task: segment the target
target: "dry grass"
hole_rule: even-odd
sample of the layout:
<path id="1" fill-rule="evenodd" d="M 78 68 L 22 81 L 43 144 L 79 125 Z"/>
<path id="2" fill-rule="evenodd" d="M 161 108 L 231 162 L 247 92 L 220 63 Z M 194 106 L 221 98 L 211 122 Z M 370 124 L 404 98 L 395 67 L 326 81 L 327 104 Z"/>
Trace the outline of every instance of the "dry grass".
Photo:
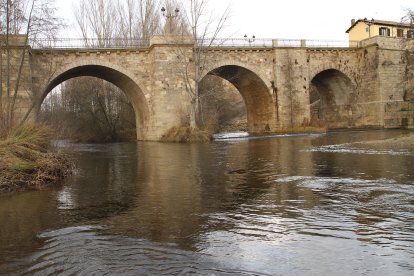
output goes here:
<path id="1" fill-rule="evenodd" d="M 325 133 L 327 132 L 327 128 L 325 127 L 307 126 L 297 126 L 299 127 L 285 128 L 275 132 L 277 134 L 287 134 L 306 133 Z"/>
<path id="2" fill-rule="evenodd" d="M 37 125 L 27 125 L 11 131 L 5 138 L 0 139 L 0 192 L 4 192 L 30 188 L 38 188 L 45 185 L 62 179 L 72 172 L 73 166 L 69 160 L 60 154 L 50 152 L 50 143 L 51 133 L 47 128 Z"/>
<path id="3" fill-rule="evenodd" d="M 216 129 L 215 128 L 215 132 L 226 132 L 243 131 L 247 131 L 247 122 L 243 120 L 235 122 L 234 123 L 220 126 Z"/>
<path id="4" fill-rule="evenodd" d="M 174 127 L 170 129 L 167 133 L 162 136 L 161 141 L 166 142 L 177 142 L 181 143 L 190 142 L 208 142 L 212 140 L 212 132 L 208 130 L 199 129 L 195 129 L 187 126 L 183 126 L 181 127 Z"/>

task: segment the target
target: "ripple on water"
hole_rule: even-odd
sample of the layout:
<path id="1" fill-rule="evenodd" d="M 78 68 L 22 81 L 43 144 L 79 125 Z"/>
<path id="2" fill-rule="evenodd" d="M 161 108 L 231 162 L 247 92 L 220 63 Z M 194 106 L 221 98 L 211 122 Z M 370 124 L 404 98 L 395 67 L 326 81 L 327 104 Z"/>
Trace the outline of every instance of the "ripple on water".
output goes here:
<path id="1" fill-rule="evenodd" d="M 250 271 L 230 267 L 224 267 L 210 259 L 208 255 L 178 249 L 172 244 L 168 245 L 120 236 L 112 236 L 101 233 L 107 227 L 99 226 L 77 226 L 41 233 L 38 238 L 45 239 L 45 244 L 37 253 L 8 265 L 0 267 L 0 271 L 5 274 L 52 275 L 63 273 L 65 275 L 99 275 L 103 274 L 120 275 L 185 275 L 189 274 L 212 275 L 267 275 L 262 273 Z"/>
<path id="2" fill-rule="evenodd" d="M 412 151 L 404 150 L 384 150 L 364 149 L 360 148 L 352 147 L 352 144 L 346 143 L 347 144 L 342 144 L 326 145 L 318 147 L 314 147 L 308 150 L 308 151 L 312 152 L 316 152 L 339 153 L 362 154 L 375 155 L 397 155 L 410 156 L 414 156 L 414 154 Z"/>
<path id="3" fill-rule="evenodd" d="M 274 183 L 288 183 L 310 190 L 320 198 L 321 204 L 303 212 L 303 217 L 299 218 L 296 223 L 298 233 L 309 235 L 315 235 L 330 236 L 338 238 L 356 239 L 364 242 L 407 252 L 407 244 L 414 243 L 411 233 L 414 220 L 414 206 L 410 203 L 414 195 L 413 183 L 402 184 L 390 179 L 370 179 L 330 177 L 300 176 L 288 176 L 278 178 Z"/>
<path id="4" fill-rule="evenodd" d="M 337 140 L 328 135 L 322 139 L 314 138 L 248 139 L 199 145 L 141 144 L 137 147 L 120 144 L 108 146 L 74 146 L 74 155 L 82 161 L 73 182 L 46 197 L 34 198 L 28 192 L 21 198 L 21 202 L 34 202 L 29 205 L 4 204 L 0 221 L 8 221 L 3 226 L 4 241 L 17 248 L 16 240 L 26 238 L 30 243 L 35 237 L 35 243 L 16 256 L 17 260 L 0 266 L 0 274 L 29 275 L 102 275 L 169 275 L 173 274 L 230 275 L 337 275 L 339 270 L 343 275 L 409 275 L 413 272 L 414 240 L 414 188 L 411 168 L 413 158 L 397 152 L 353 150 L 346 145 L 312 148 L 319 153 L 309 153 L 308 149 L 315 145 L 358 140 L 359 134 L 352 134 L 351 138 Z M 22 228 L 22 221 L 28 221 L 27 229 L 51 220 L 61 218 L 61 222 L 50 224 L 22 233 L 13 232 Z M 10 221 L 10 210 L 16 210 L 16 221 Z M 113 225 L 113 229 L 102 226 L 86 226 L 95 224 Z M 80 224 L 87 225 L 62 228 Z M 25 213 L 30 209 L 37 211 Z"/>

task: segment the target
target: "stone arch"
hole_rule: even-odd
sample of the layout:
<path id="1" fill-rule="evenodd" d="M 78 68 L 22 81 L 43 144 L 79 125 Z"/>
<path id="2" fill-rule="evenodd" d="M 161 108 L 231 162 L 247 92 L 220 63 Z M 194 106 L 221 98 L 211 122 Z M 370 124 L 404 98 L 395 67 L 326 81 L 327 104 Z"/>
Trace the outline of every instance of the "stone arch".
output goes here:
<path id="1" fill-rule="evenodd" d="M 270 83 L 274 80 L 269 78 L 262 68 L 257 67 L 250 64 L 243 63 L 236 60 L 228 59 L 223 59 L 210 64 L 204 67 L 202 72 L 202 77 L 203 77 L 208 74 L 212 71 L 217 68 L 231 65 L 241 67 L 246 69 L 249 70 L 260 78 L 268 88 L 268 92 L 271 96 L 272 87 L 272 83 Z"/>
<path id="2" fill-rule="evenodd" d="M 356 109 L 357 99 L 356 87 L 353 81 L 343 72 L 337 69 L 330 68 L 318 72 L 310 81 L 310 90 L 309 97 L 311 116 L 311 123 L 315 125 L 323 125 L 329 128 L 344 128 L 355 127 L 357 111 Z"/>
<path id="3" fill-rule="evenodd" d="M 205 70 L 203 78 L 207 75 L 214 75 L 222 78 L 228 81 L 235 86 L 242 96 L 246 106 L 247 116 L 248 132 L 253 133 L 261 133 L 273 131 L 276 129 L 275 111 L 275 106 L 272 93 L 269 88 L 261 77 L 253 71 L 243 66 L 232 64 L 225 64 Z"/>
<path id="4" fill-rule="evenodd" d="M 349 68 L 342 66 L 338 63 L 332 62 L 325 62 L 327 63 L 318 64 L 318 66 L 311 66 L 310 75 L 310 80 L 312 80 L 315 76 L 324 71 L 333 70 L 339 71 L 340 72 L 346 76 L 353 85 L 354 87 L 358 87 L 358 85 L 355 79 L 355 77 L 351 69 L 350 71 Z"/>
<path id="5" fill-rule="evenodd" d="M 119 66 L 108 63 L 96 62 L 97 61 L 89 62 L 85 61 L 79 63 L 79 62 L 65 66 L 58 71 L 54 75 L 41 92 L 39 104 L 39 110 L 41 104 L 49 92 L 58 85 L 65 81 L 76 77 L 87 76 L 100 78 L 113 84 L 122 90 L 128 97 L 134 109 L 137 129 L 137 140 L 147 140 L 148 129 L 150 125 L 151 115 L 149 104 L 145 96 L 146 94 L 143 87 L 138 85 L 138 81 L 135 76 Z"/>

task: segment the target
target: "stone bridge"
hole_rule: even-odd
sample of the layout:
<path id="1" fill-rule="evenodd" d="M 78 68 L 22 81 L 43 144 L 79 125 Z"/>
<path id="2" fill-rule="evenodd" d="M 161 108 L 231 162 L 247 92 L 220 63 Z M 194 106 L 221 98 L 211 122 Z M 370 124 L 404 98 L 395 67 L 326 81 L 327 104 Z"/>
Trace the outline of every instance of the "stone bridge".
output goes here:
<path id="1" fill-rule="evenodd" d="M 242 95 L 246 105 L 249 133 L 262 133 L 288 130 L 321 122 L 329 128 L 405 127 L 414 125 L 414 116 L 413 107 L 405 98 L 407 91 L 411 89 L 412 82 L 407 74 L 408 63 L 399 41 L 393 38 L 375 37 L 359 43 L 358 47 L 308 47 L 304 41 L 298 46 L 282 46 L 275 40 L 269 45 L 248 45 L 244 47 L 216 46 L 205 48 L 206 62 L 199 66 L 198 72 L 201 77 L 211 74 L 224 78 L 234 85 Z M 114 84 L 124 91 L 135 109 L 137 125 L 137 139 L 142 140 L 157 140 L 172 127 L 186 124 L 185 119 L 189 117 L 191 102 L 185 88 L 184 67 L 196 70 L 191 58 L 194 43 L 170 43 L 163 37 L 154 37 L 148 47 L 126 48 L 103 48 L 97 49 L 75 48 L 51 48 L 31 49 L 23 71 L 24 84 L 19 91 L 17 113 L 21 116 L 29 110 L 33 110 L 32 115 L 35 118 L 45 97 L 54 87 L 71 78 L 82 76 L 91 76 L 101 78 Z"/>

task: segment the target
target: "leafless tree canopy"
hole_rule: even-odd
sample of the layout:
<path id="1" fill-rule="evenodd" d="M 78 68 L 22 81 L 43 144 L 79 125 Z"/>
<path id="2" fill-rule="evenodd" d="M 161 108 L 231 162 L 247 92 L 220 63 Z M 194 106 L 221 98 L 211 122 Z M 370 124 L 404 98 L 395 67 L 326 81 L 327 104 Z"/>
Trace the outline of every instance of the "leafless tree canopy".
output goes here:
<path id="1" fill-rule="evenodd" d="M 62 21 L 55 15 L 54 0 L 0 0 L 0 66 L 3 70 L 0 70 L 0 135 L 3 135 L 14 126 L 22 124 L 28 116 L 28 113 L 16 122 L 15 113 L 15 106 L 19 91 L 22 89 L 21 82 L 24 62 L 27 58 L 27 48 L 23 46 L 20 50 L 12 49 L 9 46 L 16 42 L 16 34 L 25 39 L 23 44 L 28 45 L 29 41 L 34 42 L 40 38 L 55 38 L 63 25 Z"/>
<path id="2" fill-rule="evenodd" d="M 139 40 L 147 40 L 156 34 L 166 34 L 193 38 L 194 44 L 192 55 L 182 54 L 185 71 L 186 87 L 192 106 L 191 126 L 196 127 L 197 116 L 202 112 L 199 96 L 199 83 L 203 74 L 202 70 L 208 61 L 205 54 L 206 49 L 218 36 L 225 26 L 229 15 L 229 9 L 223 11 L 221 15 L 217 17 L 211 12 L 208 0 L 116 0 L 112 1 L 102 0 L 80 0 L 74 8 L 74 14 L 79 32 L 86 44 L 97 43 L 91 46 L 115 46 L 129 45 Z M 62 117 L 66 121 L 73 120 L 72 128 L 69 132 L 82 130 L 78 124 L 75 128 L 76 122 L 84 121 L 96 126 L 94 135 L 104 137 L 111 137 L 105 140 L 116 140 L 117 135 L 126 129 L 135 127 L 135 116 L 132 108 L 123 92 L 113 85 L 98 79 L 93 78 L 87 81 L 70 80 L 47 99 L 42 110 L 49 116 L 43 116 L 46 122 L 62 125 L 55 120 Z M 1 47 L 7 45 L 8 37 L 12 35 L 26 34 L 26 42 L 36 43 L 39 39 L 55 39 L 64 24 L 56 15 L 54 0 L 0 0 L 0 31 L 3 36 Z M 17 84 L 12 87 L 9 77 L 13 75 L 10 56 L 7 51 L 6 55 L 2 55 L 0 62 L 5 69 L 6 74 L 1 75 L 0 105 L 2 122 L 6 118 L 11 121 L 20 80 L 21 70 L 26 57 L 26 50 L 21 53 L 20 68 L 13 68 L 18 76 Z M 162 15 L 160 7 L 166 7 L 166 14 Z M 92 119 L 99 123 L 93 124 Z M 171 12 L 176 16 L 169 16 Z"/>
<path id="3" fill-rule="evenodd" d="M 402 18 L 402 22 L 408 24 L 414 25 L 414 10 L 412 9 L 406 9 L 406 13 Z"/>
<path id="4" fill-rule="evenodd" d="M 212 7 L 208 0 L 189 0 L 183 1 L 181 7 L 182 13 L 178 19 L 182 21 L 188 32 L 176 33 L 177 37 L 177 42 L 182 41 L 178 35 L 191 37 L 194 42 L 191 57 L 185 49 L 177 48 L 179 52 L 178 54 L 181 58 L 181 62 L 182 74 L 185 80 L 187 94 L 191 103 L 191 108 L 190 113 L 189 124 L 191 128 L 198 128 L 198 122 L 203 121 L 202 108 L 200 101 L 199 85 L 205 72 L 202 71 L 207 67 L 208 59 L 206 54 L 210 46 L 216 41 L 220 34 L 226 27 L 227 22 L 230 16 L 230 7 L 218 14 L 208 9 Z M 171 2 L 168 2 L 171 8 Z"/>
<path id="5" fill-rule="evenodd" d="M 100 79 L 87 77 L 77 78 L 66 82 L 57 93 L 59 95 L 51 95 L 43 106 L 43 120 L 51 124 L 61 125 L 64 120 L 67 127 L 60 135 L 70 136 L 78 141 L 99 142 L 109 142 L 127 139 L 135 136 L 135 113 L 125 94 L 117 87 Z M 152 0 L 119 0 L 115 1 L 99 0 L 81 0 L 78 6 L 74 6 L 74 13 L 79 32 L 86 44 L 94 43 L 96 47 L 119 46 L 127 46 L 134 43 L 138 40 L 144 40 L 149 38 L 160 31 L 160 6 L 158 1 Z"/>
<path id="6" fill-rule="evenodd" d="M 160 30 L 160 23 L 159 5 L 158 1 L 152 0 L 119 0 L 115 1 L 97 0 L 81 0 L 78 6 L 74 6 L 76 22 L 82 38 L 96 39 L 101 43 L 108 43 L 108 41 L 120 40 L 120 45 L 128 45 L 132 40 L 143 39 L 148 39 Z M 104 44 L 99 46 L 109 46 Z"/>
<path id="7" fill-rule="evenodd" d="M 60 18 L 56 16 L 56 8 L 54 0 L 0 0 L 0 29 L 2 34 L 8 33 L 12 35 L 23 34 L 29 34 L 30 39 L 34 40 L 38 38 L 45 38 L 52 39 L 57 37 L 59 31 L 64 27 L 64 23 Z"/>

